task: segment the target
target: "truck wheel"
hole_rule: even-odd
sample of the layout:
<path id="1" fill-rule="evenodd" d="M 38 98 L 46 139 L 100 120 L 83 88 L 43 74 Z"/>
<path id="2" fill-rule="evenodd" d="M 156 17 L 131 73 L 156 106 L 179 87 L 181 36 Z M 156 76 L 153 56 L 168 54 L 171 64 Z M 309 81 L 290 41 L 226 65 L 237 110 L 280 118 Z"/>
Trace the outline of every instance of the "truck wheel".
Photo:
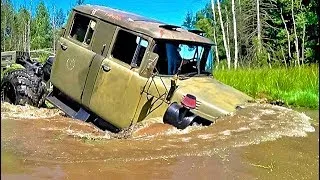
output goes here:
<path id="1" fill-rule="evenodd" d="M 3 101 L 11 103 L 17 105 L 23 105 L 27 104 L 35 106 L 39 106 L 40 95 L 41 96 L 43 92 L 41 84 L 41 79 L 30 73 L 29 73 L 25 70 L 15 70 L 17 71 L 12 71 L 4 75 L 4 76 L 1 83 L 1 101 Z"/>
<path id="2" fill-rule="evenodd" d="M 187 109 L 181 105 L 175 102 L 171 104 L 166 111 L 163 117 L 163 122 L 174 126 L 179 129 L 184 129 L 191 125 L 196 116 Z"/>

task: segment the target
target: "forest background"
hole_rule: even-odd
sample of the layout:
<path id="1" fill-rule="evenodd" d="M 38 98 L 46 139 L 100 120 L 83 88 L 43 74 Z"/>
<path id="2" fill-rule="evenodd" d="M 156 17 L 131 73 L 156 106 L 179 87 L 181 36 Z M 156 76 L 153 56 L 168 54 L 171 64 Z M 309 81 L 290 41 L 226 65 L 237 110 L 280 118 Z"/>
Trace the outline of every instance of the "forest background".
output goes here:
<path id="1" fill-rule="evenodd" d="M 320 57 L 320 12 L 319 2 L 315 0 L 225 0 L 221 1 L 211 0 L 200 10 L 196 12 L 189 12 L 185 15 L 185 20 L 181 25 L 187 29 L 199 29 L 205 32 L 205 36 L 209 38 L 215 43 L 214 50 L 214 76 L 219 80 L 251 95 L 256 98 L 265 98 L 269 101 L 282 101 L 288 105 L 319 108 L 319 74 L 318 65 Z M 30 6 L 25 5 L 14 10 L 11 0 L 1 0 L 1 52 L 14 50 L 34 52 L 40 57 L 40 61 L 44 61 L 49 54 L 55 54 L 55 45 L 60 36 L 60 33 L 70 11 L 65 13 L 60 7 L 46 7 L 43 1 L 40 1 L 33 15 Z M 74 6 L 85 3 L 84 0 L 75 0 Z"/>

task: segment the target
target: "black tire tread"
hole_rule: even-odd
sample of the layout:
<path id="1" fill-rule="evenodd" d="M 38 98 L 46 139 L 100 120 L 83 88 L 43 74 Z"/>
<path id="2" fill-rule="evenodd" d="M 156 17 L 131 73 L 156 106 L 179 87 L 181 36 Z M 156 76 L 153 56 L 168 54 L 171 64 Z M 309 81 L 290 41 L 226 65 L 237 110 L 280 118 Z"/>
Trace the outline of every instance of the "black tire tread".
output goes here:
<path id="1" fill-rule="evenodd" d="M 4 99 L 3 95 L 4 97 L 5 86 L 9 83 L 13 86 L 15 87 L 15 96 L 16 100 L 13 104 L 19 105 L 23 105 L 28 104 L 34 106 L 41 106 L 40 102 L 41 96 L 43 93 L 43 88 L 41 83 L 41 79 L 37 77 L 33 74 L 25 70 L 14 70 L 16 71 L 12 71 L 5 74 L 1 82 L 1 101 L 5 100 Z"/>

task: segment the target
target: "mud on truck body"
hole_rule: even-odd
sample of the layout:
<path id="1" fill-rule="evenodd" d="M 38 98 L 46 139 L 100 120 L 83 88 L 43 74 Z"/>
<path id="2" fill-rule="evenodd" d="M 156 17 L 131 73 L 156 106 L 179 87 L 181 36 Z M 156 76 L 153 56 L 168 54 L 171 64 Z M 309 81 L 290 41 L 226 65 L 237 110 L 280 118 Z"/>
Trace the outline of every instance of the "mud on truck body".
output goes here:
<path id="1" fill-rule="evenodd" d="M 138 122 L 156 118 L 162 118 L 164 122 L 172 125 L 182 130 L 193 123 L 198 123 L 208 125 L 214 122 L 216 118 L 235 111 L 236 107 L 252 99 L 245 94 L 229 86 L 223 84 L 214 79 L 212 75 L 213 54 L 212 49 L 213 43 L 208 39 L 200 35 L 202 31 L 189 31 L 176 26 L 167 24 L 137 15 L 101 6 L 83 5 L 75 7 L 71 13 L 63 34 L 59 41 L 56 56 L 52 66 L 50 80 L 53 85 L 53 89 L 46 98 L 53 104 L 71 117 L 85 121 L 91 122 L 101 128 L 117 132 Z"/>

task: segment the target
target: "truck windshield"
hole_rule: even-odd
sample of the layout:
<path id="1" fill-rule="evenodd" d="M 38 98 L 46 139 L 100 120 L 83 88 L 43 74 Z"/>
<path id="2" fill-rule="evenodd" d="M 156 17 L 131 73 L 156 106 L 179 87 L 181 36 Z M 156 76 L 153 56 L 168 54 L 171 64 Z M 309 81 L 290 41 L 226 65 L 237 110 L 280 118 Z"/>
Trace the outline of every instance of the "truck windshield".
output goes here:
<path id="1" fill-rule="evenodd" d="M 156 68 L 159 74 L 166 75 L 173 75 L 178 73 L 186 75 L 190 74 L 194 75 L 199 74 L 211 74 L 212 72 L 213 57 L 212 56 L 212 49 L 210 45 L 204 44 L 196 44 L 191 42 L 163 41 L 158 40 L 156 43 L 154 50 L 154 52 L 159 55 L 159 59 Z"/>

